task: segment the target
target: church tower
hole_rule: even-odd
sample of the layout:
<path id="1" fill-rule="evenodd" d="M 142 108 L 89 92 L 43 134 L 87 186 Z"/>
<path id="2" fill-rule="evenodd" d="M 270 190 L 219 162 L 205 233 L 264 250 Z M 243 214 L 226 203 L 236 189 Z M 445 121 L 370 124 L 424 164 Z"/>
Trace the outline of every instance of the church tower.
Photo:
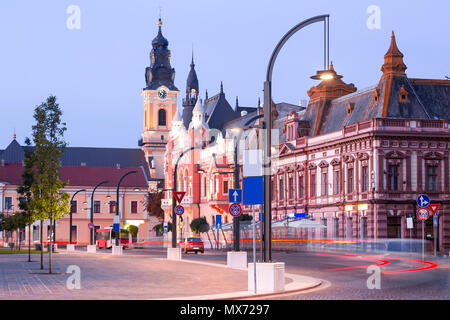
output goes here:
<path id="1" fill-rule="evenodd" d="M 190 66 L 190 71 L 187 78 L 186 87 L 186 95 L 183 101 L 183 117 L 182 115 L 184 125 L 187 130 L 192 119 L 193 111 L 195 105 L 196 105 L 199 95 L 199 83 L 197 75 L 195 69 L 194 59 L 192 53 L 192 60 Z"/>
<path id="2" fill-rule="evenodd" d="M 174 84 L 175 71 L 170 64 L 170 51 L 168 48 L 168 41 L 162 34 L 162 22 L 159 18 L 158 25 L 158 33 L 152 42 L 152 49 L 150 53 L 150 67 L 146 67 L 145 74 L 146 87 L 142 91 L 144 115 L 142 140 L 140 144 L 145 154 L 150 167 L 151 178 L 164 179 L 164 157 L 165 149 L 170 131 L 172 126 L 172 120 L 175 115 L 177 108 L 177 95 L 179 92 L 177 88 Z"/>

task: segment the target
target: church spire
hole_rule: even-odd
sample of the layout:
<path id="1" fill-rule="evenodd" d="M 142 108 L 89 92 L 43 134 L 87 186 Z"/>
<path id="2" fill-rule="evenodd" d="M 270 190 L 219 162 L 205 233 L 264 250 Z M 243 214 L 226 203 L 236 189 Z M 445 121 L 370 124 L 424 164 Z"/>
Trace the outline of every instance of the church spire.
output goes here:
<path id="1" fill-rule="evenodd" d="M 162 21 L 160 17 L 157 24 L 158 26 L 158 32 L 156 37 L 152 41 L 152 49 L 150 53 L 150 67 L 147 67 L 145 72 L 146 90 L 156 90 L 162 85 L 166 86 L 169 90 L 178 91 L 178 90 L 174 84 L 175 71 L 170 64 L 170 51 L 168 48 L 169 41 L 162 35 Z"/>
<path id="2" fill-rule="evenodd" d="M 396 75 L 405 75 L 405 71 L 407 68 L 403 60 L 404 55 L 402 53 L 398 48 L 394 32 L 392 30 L 391 43 L 387 53 L 385 54 L 384 59 L 385 60 L 381 70 L 385 75 L 391 74 Z"/>

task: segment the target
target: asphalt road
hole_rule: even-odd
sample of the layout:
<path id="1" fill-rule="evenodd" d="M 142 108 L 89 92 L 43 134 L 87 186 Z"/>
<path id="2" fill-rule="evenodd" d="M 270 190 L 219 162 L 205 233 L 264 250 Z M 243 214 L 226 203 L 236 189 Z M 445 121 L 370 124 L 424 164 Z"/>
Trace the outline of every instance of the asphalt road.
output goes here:
<path id="1" fill-rule="evenodd" d="M 275 299 L 304 300 L 365 299 L 388 300 L 409 299 L 420 300 L 450 300 L 450 258 L 425 257 L 426 263 L 422 262 L 421 256 L 413 256 L 391 253 L 383 255 L 376 255 L 372 254 L 363 256 L 346 252 L 295 252 L 291 253 L 279 252 L 273 252 L 273 260 L 287 263 L 285 273 L 299 274 L 323 279 L 325 284 L 316 289 L 296 294 L 284 295 Z M 226 252 L 206 251 L 205 254 L 184 254 L 183 259 L 195 260 L 226 264 Z M 380 289 L 368 289 L 367 280 L 373 273 L 366 273 L 369 265 L 379 265 L 381 273 L 380 278 Z M 128 254 L 166 254 L 164 249 L 136 249 L 128 251 Z M 250 262 L 252 257 L 250 252 L 248 256 Z M 374 280 L 368 282 L 375 284 Z"/>

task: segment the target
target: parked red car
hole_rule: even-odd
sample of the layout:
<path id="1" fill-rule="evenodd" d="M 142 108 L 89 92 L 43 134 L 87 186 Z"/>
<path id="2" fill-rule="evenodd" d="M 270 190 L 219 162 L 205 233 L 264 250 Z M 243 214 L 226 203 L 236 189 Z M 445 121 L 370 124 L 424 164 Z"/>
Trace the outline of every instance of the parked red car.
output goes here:
<path id="1" fill-rule="evenodd" d="M 193 252 L 196 254 L 199 252 L 204 253 L 204 244 L 201 238 L 195 237 L 187 237 L 189 238 L 185 238 L 185 241 L 181 243 L 182 252 L 184 253 Z"/>

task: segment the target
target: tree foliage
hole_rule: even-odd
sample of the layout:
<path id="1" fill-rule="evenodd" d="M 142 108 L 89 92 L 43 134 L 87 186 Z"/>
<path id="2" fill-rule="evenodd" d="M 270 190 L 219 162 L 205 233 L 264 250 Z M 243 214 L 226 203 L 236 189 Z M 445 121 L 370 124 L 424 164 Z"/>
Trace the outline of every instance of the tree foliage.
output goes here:
<path id="1" fill-rule="evenodd" d="M 163 192 L 159 192 L 151 193 L 149 192 L 146 197 L 146 208 L 149 215 L 157 217 L 159 220 L 163 220 L 164 216 L 164 211 L 161 207 L 161 201 L 163 197 Z"/>
<path id="2" fill-rule="evenodd" d="M 197 234 L 204 233 L 208 232 L 210 228 L 209 224 L 207 222 L 206 217 L 201 217 L 193 220 L 192 221 L 190 224 L 191 231 Z"/>
<path id="3" fill-rule="evenodd" d="M 253 219 L 253 217 L 251 215 L 247 214 L 241 214 L 239 217 L 239 221 L 252 221 Z"/>

